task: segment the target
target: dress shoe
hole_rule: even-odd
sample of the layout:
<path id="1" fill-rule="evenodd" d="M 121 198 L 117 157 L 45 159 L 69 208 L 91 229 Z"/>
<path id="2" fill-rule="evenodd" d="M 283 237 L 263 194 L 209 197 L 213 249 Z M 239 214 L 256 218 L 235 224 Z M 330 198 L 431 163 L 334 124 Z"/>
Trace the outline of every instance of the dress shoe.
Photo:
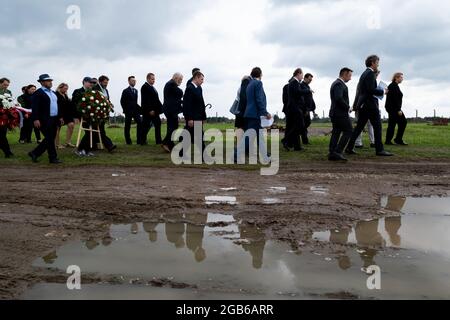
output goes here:
<path id="1" fill-rule="evenodd" d="M 385 145 L 392 145 L 390 146 L 395 145 L 393 143 L 389 141 L 390 142 L 386 142 Z"/>
<path id="2" fill-rule="evenodd" d="M 348 149 L 344 151 L 346 152 L 345 153 L 349 155 L 357 155 L 358 153 L 357 152 L 353 150 Z"/>
<path id="3" fill-rule="evenodd" d="M 58 159 L 53 159 L 55 160 L 50 160 L 49 163 L 52 164 L 62 164 L 63 162 L 62 161 Z"/>
<path id="4" fill-rule="evenodd" d="M 38 158 L 34 153 L 30 152 L 29 151 L 28 155 L 31 159 L 33 163 L 37 163 L 38 162 Z"/>
<path id="5" fill-rule="evenodd" d="M 10 152 L 6 154 L 5 157 L 6 159 L 10 159 L 10 158 L 14 157 L 14 154 L 11 152 Z"/>
<path id="6" fill-rule="evenodd" d="M 391 153 L 386 151 L 381 151 L 383 152 L 377 152 L 376 156 L 377 154 L 377 156 L 390 157 L 395 156 Z"/>
<path id="7" fill-rule="evenodd" d="M 347 161 L 349 160 L 345 158 L 342 154 L 337 153 L 334 153 L 330 154 L 328 158 L 330 162 L 331 161 Z"/>
<path id="8" fill-rule="evenodd" d="M 396 146 L 397 145 L 404 146 L 408 146 L 408 144 L 403 141 L 395 141 Z"/>
<path id="9" fill-rule="evenodd" d="M 362 145 L 358 146 L 355 146 L 356 149 L 362 149 L 365 147 Z"/>
<path id="10" fill-rule="evenodd" d="M 370 144 L 370 148 L 376 148 L 376 145 L 372 143 Z"/>
<path id="11" fill-rule="evenodd" d="M 164 149 L 167 153 L 171 153 L 171 151 L 169 147 L 170 146 L 165 145 L 161 145 L 162 149 Z"/>
<path id="12" fill-rule="evenodd" d="M 285 143 L 283 143 L 283 147 L 286 152 L 290 152 L 290 150 L 289 146 Z"/>
<path id="13" fill-rule="evenodd" d="M 114 145 L 109 149 L 108 148 L 108 152 L 111 153 L 118 148 L 116 147 L 118 146 Z"/>
<path id="14" fill-rule="evenodd" d="M 294 151 L 299 152 L 306 150 L 305 149 L 301 147 L 299 148 L 295 148 Z"/>

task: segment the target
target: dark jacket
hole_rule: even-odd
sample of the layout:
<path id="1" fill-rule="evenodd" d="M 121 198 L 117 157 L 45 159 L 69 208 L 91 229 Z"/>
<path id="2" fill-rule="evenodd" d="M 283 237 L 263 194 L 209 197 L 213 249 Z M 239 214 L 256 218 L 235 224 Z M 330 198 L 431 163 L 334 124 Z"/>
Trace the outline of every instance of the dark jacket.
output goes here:
<path id="1" fill-rule="evenodd" d="M 73 118 L 77 117 L 77 111 L 75 106 L 66 94 L 64 97 L 61 93 L 57 92 L 56 93 L 58 100 L 58 104 L 60 112 L 65 120 L 72 122 Z"/>
<path id="2" fill-rule="evenodd" d="M 183 111 L 184 117 L 187 121 L 191 120 L 198 121 L 205 121 L 207 117 L 206 116 L 205 103 L 204 101 L 202 87 L 195 87 L 193 83 L 192 83 L 187 86 L 184 96 L 183 101 Z"/>
<path id="3" fill-rule="evenodd" d="M 293 77 L 289 83 L 288 90 L 288 111 L 291 112 L 297 112 L 299 111 L 306 112 L 306 108 L 305 97 L 311 90 L 309 89 L 303 89 L 300 82 L 296 79 L 294 78 Z"/>
<path id="4" fill-rule="evenodd" d="M 38 120 L 42 122 L 47 122 L 50 118 L 50 107 L 51 101 L 49 97 L 41 87 L 33 94 L 32 99 L 32 121 Z M 58 117 L 62 119 L 61 109 L 58 105 Z"/>
<path id="5" fill-rule="evenodd" d="M 164 114 L 177 115 L 182 112 L 182 106 L 183 90 L 178 87 L 177 83 L 173 80 L 169 80 L 171 81 L 167 82 L 164 88 L 164 99 L 163 110 Z"/>
<path id="6" fill-rule="evenodd" d="M 249 84 L 252 79 L 253 78 L 250 77 L 243 79 L 241 83 L 239 102 L 239 112 L 238 116 L 240 117 L 244 117 L 246 111 L 247 105 L 247 89 Z"/>
<path id="7" fill-rule="evenodd" d="M 148 83 L 147 82 L 142 86 L 141 91 L 141 100 L 142 112 L 144 116 L 149 116 L 149 113 L 153 111 L 159 116 L 162 112 L 162 104 L 159 98 L 159 95 L 156 89 Z"/>
<path id="8" fill-rule="evenodd" d="M 283 88 L 282 96 L 283 108 L 282 112 L 285 113 L 286 116 L 288 112 L 289 96 L 289 85 L 292 79 L 292 77 L 288 82 Z"/>
<path id="9" fill-rule="evenodd" d="M 134 93 L 130 86 L 129 88 L 124 89 L 122 93 L 120 102 L 124 113 L 129 114 L 140 113 L 140 107 L 138 104 L 138 91 L 136 88 Z"/>
<path id="10" fill-rule="evenodd" d="M 379 104 L 378 99 L 374 96 L 381 96 L 385 93 L 383 90 L 378 88 L 375 72 L 368 68 L 361 76 L 358 84 L 358 88 L 359 94 L 357 94 L 357 101 L 354 106 L 355 106 L 355 110 L 359 110 L 363 106 L 370 109 L 378 109 Z"/>
<path id="11" fill-rule="evenodd" d="M 389 91 L 387 95 L 386 106 L 385 104 L 386 111 L 390 114 L 394 113 L 398 113 L 402 109 L 403 95 L 398 84 L 399 83 L 393 82 L 389 85 L 388 89 Z"/>
<path id="12" fill-rule="evenodd" d="M 266 95 L 264 91 L 263 84 L 260 80 L 252 79 L 249 84 L 247 88 L 247 107 L 245 112 L 244 117 L 250 119 L 260 119 L 260 117 L 268 115 L 267 106 L 267 102 Z"/>
<path id="13" fill-rule="evenodd" d="M 301 88 L 306 92 L 304 95 L 304 112 L 314 112 L 316 109 L 316 105 L 314 100 L 312 91 L 309 85 L 304 82 L 301 82 Z"/>
<path id="14" fill-rule="evenodd" d="M 94 91 L 100 91 L 98 92 L 103 93 L 104 90 L 106 93 L 106 97 L 109 101 L 110 99 L 110 97 L 109 92 L 107 88 L 102 88 L 100 84 L 96 84 L 93 88 Z"/>
<path id="15" fill-rule="evenodd" d="M 341 79 L 337 79 L 332 85 L 330 91 L 331 105 L 329 117 L 333 119 L 334 118 L 348 118 L 350 109 L 349 100 L 348 87 Z"/>
<path id="16" fill-rule="evenodd" d="M 73 94 L 72 95 L 72 101 L 76 108 L 77 108 L 79 103 L 80 103 L 83 96 L 86 92 L 86 89 L 84 87 L 74 90 Z"/>

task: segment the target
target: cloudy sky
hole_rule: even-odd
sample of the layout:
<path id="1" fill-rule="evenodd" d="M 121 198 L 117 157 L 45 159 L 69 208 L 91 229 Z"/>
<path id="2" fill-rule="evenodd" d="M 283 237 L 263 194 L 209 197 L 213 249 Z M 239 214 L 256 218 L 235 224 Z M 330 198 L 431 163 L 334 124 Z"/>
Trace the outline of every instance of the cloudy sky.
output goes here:
<path id="1" fill-rule="evenodd" d="M 234 99 L 242 76 L 248 74 L 253 66 L 260 66 L 265 74 L 263 80 L 269 103 L 269 111 L 281 114 L 281 90 L 295 68 L 300 67 L 316 76 L 312 85 L 320 117 L 329 110 L 329 88 L 341 67 L 348 66 L 355 70 L 354 80 L 349 84 L 352 100 L 359 75 L 364 69 L 364 60 L 369 54 L 376 53 L 381 56 L 382 81 L 388 82 L 395 71 L 404 71 L 406 80 L 402 86 L 405 96 L 405 113 L 413 117 L 417 108 L 421 116 L 432 115 L 435 108 L 438 115 L 450 117 L 450 2 L 446 0 L 332 0 L 195 0 L 107 0 L 64 0 L 54 1 L 2 0 L 0 26 L 1 77 L 5 76 L 11 79 L 13 92 L 17 95 L 21 86 L 35 82 L 40 73 L 49 73 L 54 77 L 55 83 L 68 82 L 72 90 L 81 86 L 81 79 L 87 75 L 97 77 L 104 73 L 111 78 L 110 91 L 118 112 L 121 91 L 127 86 L 127 76 L 136 75 L 139 89 L 149 71 L 157 74 L 157 86 L 161 96 L 164 85 L 177 70 L 188 76 L 192 67 L 200 67 L 206 75 L 206 82 L 204 86 L 205 100 L 215 106 L 210 115 L 218 114 L 231 117 L 228 111 Z M 66 11 L 71 4 L 80 8 L 80 29 L 73 29 L 73 14 Z"/>

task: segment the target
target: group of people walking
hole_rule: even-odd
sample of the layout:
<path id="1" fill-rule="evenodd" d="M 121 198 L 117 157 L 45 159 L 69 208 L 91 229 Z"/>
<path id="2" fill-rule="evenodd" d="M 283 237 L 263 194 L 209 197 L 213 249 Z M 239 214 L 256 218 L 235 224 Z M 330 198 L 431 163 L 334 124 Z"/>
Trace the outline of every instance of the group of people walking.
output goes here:
<path id="1" fill-rule="evenodd" d="M 366 70 L 360 78 L 354 104 L 351 108 L 347 84 L 351 80 L 353 72 L 350 68 L 343 68 L 330 90 L 331 106 L 329 115 L 333 125 L 328 158 L 332 161 L 347 161 L 343 154 L 356 155 L 355 148 L 362 148 L 361 135 L 365 127 L 369 124 L 369 136 L 378 156 L 392 156 L 393 154 L 385 150 L 382 140 L 382 125 L 379 101 L 386 95 L 386 109 L 389 114 L 389 123 L 385 144 L 407 145 L 403 139 L 407 122 L 402 110 L 402 93 L 399 86 L 403 80 L 403 73 L 395 73 L 388 88 L 379 87 L 378 81 L 380 57 L 372 55 L 366 59 Z M 76 149 L 75 153 L 81 157 L 91 157 L 100 141 L 110 153 L 118 148 L 106 134 L 105 121 L 98 123 L 99 134 L 91 135 L 87 129 L 92 125 L 88 120 L 82 123 L 86 133 L 77 147 L 71 142 L 75 126 L 80 122 L 81 116 L 77 108 L 85 93 L 91 90 L 96 90 L 110 100 L 108 88 L 109 79 L 106 75 L 98 78 L 85 77 L 82 82 L 82 87 L 74 91 L 70 99 L 68 95 L 69 86 L 63 82 L 58 86 L 56 91 L 52 91 L 53 79 L 46 73 L 38 78 L 41 88 L 31 85 L 22 88 L 23 93 L 18 99 L 23 111 L 20 138 L 20 143 L 31 143 L 33 129 L 39 146 L 28 154 L 35 163 L 44 152 L 48 151 L 50 163 L 60 163 L 57 154 L 57 149 L 69 147 Z M 132 76 L 128 77 L 128 87 L 123 90 L 120 101 L 125 117 L 124 137 L 127 144 L 132 145 L 131 128 L 132 121 L 136 122 L 136 144 L 147 145 L 149 132 L 154 126 L 156 144 L 161 146 L 168 153 L 172 152 L 175 145 L 171 135 L 179 128 L 179 114 L 183 114 L 185 121 L 185 128 L 190 132 L 193 140 L 196 123 L 202 127 L 207 118 L 202 86 L 204 82 L 204 75 L 199 68 L 194 68 L 184 91 L 180 88 L 184 78 L 181 73 L 175 73 L 170 81 L 165 84 L 162 103 L 155 87 L 156 77 L 154 73 L 148 73 L 146 79 L 140 90 L 136 89 L 136 78 Z M 310 85 L 315 77 L 309 73 L 304 76 L 302 68 L 296 68 L 292 77 L 282 90 L 283 111 L 286 115 L 286 129 L 282 144 L 286 151 L 303 151 L 303 145 L 309 145 L 308 129 L 311 124 L 311 113 L 315 114 L 316 106 Z M 244 76 L 238 91 L 233 112 L 236 116 L 235 126 L 238 131 L 238 139 L 245 132 L 252 129 L 258 132 L 262 129 L 261 118 L 271 119 L 272 115 L 267 111 L 267 100 L 262 81 L 263 74 L 261 68 L 255 66 L 249 76 Z M 0 127 L 0 146 L 7 158 L 12 156 L 6 135 L 7 131 L 5 127 Z M 8 89 L 10 81 L 4 77 L 0 82 L 0 94 L 11 93 Z M 163 113 L 167 120 L 167 134 L 163 140 L 161 133 L 161 117 Z M 63 125 L 67 126 L 66 142 L 61 145 L 59 136 Z M 354 129 L 350 115 L 352 111 L 356 112 L 357 124 Z M 397 125 L 399 130 L 394 140 L 394 133 Z M 41 132 L 45 139 L 41 141 Z"/>
<path id="2" fill-rule="evenodd" d="M 400 90 L 399 85 L 403 80 L 403 73 L 395 73 L 391 83 L 388 88 L 383 88 L 377 83 L 377 79 L 379 72 L 380 58 L 375 55 L 371 55 L 366 60 L 365 64 L 367 68 L 360 78 L 353 108 L 351 110 L 347 84 L 352 78 L 353 71 L 349 68 L 344 68 L 340 71 L 339 78 L 332 84 L 330 92 L 331 102 L 330 117 L 333 125 L 333 129 L 329 149 L 329 161 L 347 161 L 343 154 L 344 152 L 349 155 L 356 155 L 355 147 L 356 143 L 369 121 L 373 129 L 373 141 L 377 156 L 393 157 L 393 154 L 385 150 L 382 140 L 382 123 L 379 102 L 386 95 L 386 109 L 389 114 L 389 126 L 387 131 L 386 144 L 391 146 L 396 124 L 399 128 L 395 142 L 398 145 L 406 146 L 403 137 L 407 122 L 402 110 L 401 112 L 403 95 Z M 354 129 L 349 115 L 352 110 L 357 113 L 357 124 Z"/>

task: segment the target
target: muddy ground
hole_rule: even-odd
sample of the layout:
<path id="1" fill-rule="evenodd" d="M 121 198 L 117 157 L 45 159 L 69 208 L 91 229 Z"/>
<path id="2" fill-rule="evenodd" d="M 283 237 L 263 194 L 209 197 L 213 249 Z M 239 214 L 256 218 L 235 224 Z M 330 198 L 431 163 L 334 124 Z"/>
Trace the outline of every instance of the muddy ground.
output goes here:
<path id="1" fill-rule="evenodd" d="M 302 246 L 302 250 L 334 250 L 333 245 L 320 244 L 311 240 L 313 232 L 351 226 L 357 221 L 399 214 L 380 208 L 380 198 L 384 195 L 422 196 L 427 195 L 447 195 L 449 190 L 450 163 L 421 162 L 409 163 L 389 163 L 382 160 L 375 162 L 361 162 L 349 164 L 309 164 L 283 169 L 274 177 L 261 177 L 258 171 L 182 168 L 175 169 L 143 168 L 84 167 L 76 168 L 16 167 L 0 168 L 0 271 L 0 299 L 17 299 L 28 287 L 41 282 L 65 283 L 66 277 L 62 272 L 32 268 L 32 263 L 35 259 L 47 255 L 68 241 L 92 237 L 101 238 L 108 235 L 110 225 L 120 223 L 124 224 L 144 221 L 164 222 L 182 213 L 231 212 L 245 223 L 257 226 L 265 232 L 267 239 L 287 242 L 295 249 Z M 230 195 L 237 196 L 238 205 L 205 205 L 205 196 Z M 112 277 L 92 275 L 84 278 L 84 282 L 117 281 Z M 283 202 L 275 205 L 264 204 L 262 198 L 277 197 Z M 274 195 L 267 190 L 272 187 L 287 187 L 287 192 Z M 328 194 L 312 192 L 311 187 L 328 188 Z M 219 189 L 237 187 L 238 191 L 226 192 Z M 168 286 L 177 287 L 184 285 L 173 283 Z M 162 285 L 156 281 L 155 286 Z"/>

